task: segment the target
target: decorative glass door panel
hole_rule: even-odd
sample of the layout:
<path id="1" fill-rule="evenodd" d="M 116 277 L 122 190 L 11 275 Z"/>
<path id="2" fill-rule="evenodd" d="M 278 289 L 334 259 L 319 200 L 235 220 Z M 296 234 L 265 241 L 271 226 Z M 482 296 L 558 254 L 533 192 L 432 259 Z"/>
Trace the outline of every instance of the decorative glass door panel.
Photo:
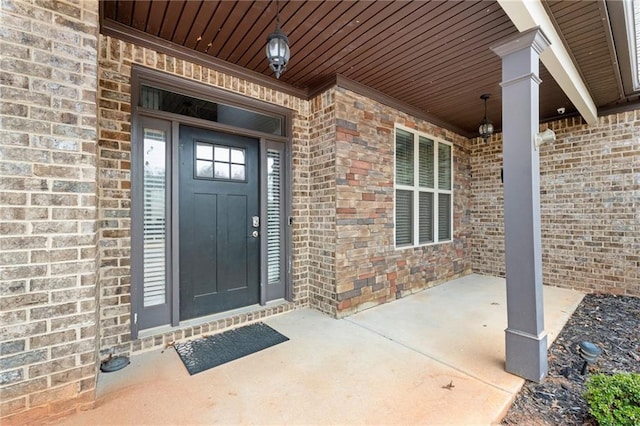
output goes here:
<path id="1" fill-rule="evenodd" d="M 282 185 L 281 180 L 281 167 L 280 152 L 272 150 L 268 150 L 267 157 L 268 167 L 267 218 L 268 240 L 267 246 L 268 272 L 268 283 L 280 282 L 281 278 L 281 243 L 283 236 L 281 230 L 281 205 L 282 207 L 281 196 Z"/>
<path id="2" fill-rule="evenodd" d="M 172 300 L 171 281 L 171 249 L 170 193 L 171 160 L 169 162 L 171 146 L 171 122 L 144 117 L 141 121 L 139 137 L 132 150 L 132 180 L 135 184 L 132 195 L 132 283 L 135 294 L 133 318 L 134 331 L 169 323 L 171 319 L 171 304 Z"/>
<path id="3" fill-rule="evenodd" d="M 286 257 L 285 253 L 286 235 L 286 214 L 285 206 L 284 145 L 268 142 L 266 152 L 266 232 L 267 236 L 266 247 L 266 281 L 267 285 L 265 296 L 267 301 L 283 298 L 285 294 L 286 270 Z"/>

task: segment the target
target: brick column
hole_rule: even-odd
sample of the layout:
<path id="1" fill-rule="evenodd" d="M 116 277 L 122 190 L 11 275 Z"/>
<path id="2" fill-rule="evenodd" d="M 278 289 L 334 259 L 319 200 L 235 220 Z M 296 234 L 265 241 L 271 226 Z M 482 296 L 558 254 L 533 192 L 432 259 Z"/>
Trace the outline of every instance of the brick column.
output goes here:
<path id="1" fill-rule="evenodd" d="M 491 49 L 502 58 L 502 92 L 504 185 L 505 247 L 508 325 L 506 332 L 506 370 L 525 378 L 539 382 L 547 373 L 547 337 L 544 328 L 542 289 L 542 258 L 540 220 L 540 190 L 539 157 L 534 141 L 539 127 L 539 55 L 550 43 L 537 27 L 510 38 Z"/>
<path id="2" fill-rule="evenodd" d="M 45 416 L 62 414 L 93 400 L 96 381 L 97 267 L 96 120 L 98 0 L 84 0 L 76 3 L 3 0 L 0 7 L 0 172 L 0 374 L 0 416 L 15 423 L 26 423 Z"/>

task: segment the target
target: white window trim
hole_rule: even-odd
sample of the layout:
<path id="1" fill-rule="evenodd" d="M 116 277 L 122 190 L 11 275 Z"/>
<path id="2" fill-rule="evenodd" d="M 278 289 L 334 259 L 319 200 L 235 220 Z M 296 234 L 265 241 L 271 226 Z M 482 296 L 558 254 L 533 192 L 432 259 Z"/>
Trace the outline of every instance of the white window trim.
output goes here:
<path id="1" fill-rule="evenodd" d="M 395 249 L 397 250 L 441 244 L 449 243 L 453 242 L 454 231 L 453 210 L 454 199 L 453 190 L 455 183 L 455 172 L 453 167 L 454 157 L 454 148 L 453 144 L 435 136 L 396 123 L 394 127 L 393 140 L 393 173 L 394 187 L 393 198 L 394 202 L 393 209 L 393 225 L 394 223 L 393 240 Z M 414 154 L 413 158 L 414 164 L 414 185 L 404 185 L 396 183 L 396 131 L 399 129 L 414 134 Z M 405 245 L 396 245 L 396 190 L 403 190 L 412 191 L 413 195 L 413 243 Z M 419 186 L 419 137 L 427 138 L 434 141 L 434 188 L 424 188 Z M 419 243 L 419 227 L 417 221 L 419 217 L 419 192 L 427 192 L 433 194 L 433 206 L 434 210 L 433 221 L 433 241 L 426 243 Z M 439 154 L 438 149 L 438 144 L 444 144 L 451 148 L 450 168 L 451 172 L 451 189 L 447 190 L 438 188 L 438 171 L 439 163 L 438 158 Z M 449 239 L 440 241 L 438 237 L 438 217 L 439 199 L 438 194 L 450 194 L 450 215 L 449 220 L 451 231 Z"/>

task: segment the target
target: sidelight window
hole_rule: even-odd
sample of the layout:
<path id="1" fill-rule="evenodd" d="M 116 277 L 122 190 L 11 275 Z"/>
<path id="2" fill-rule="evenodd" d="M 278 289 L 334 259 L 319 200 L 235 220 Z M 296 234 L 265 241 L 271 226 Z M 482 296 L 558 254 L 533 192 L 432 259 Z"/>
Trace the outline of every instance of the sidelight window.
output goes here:
<path id="1" fill-rule="evenodd" d="M 144 294 L 143 306 L 147 307 L 164 304 L 166 299 L 166 225 L 166 132 L 150 128 L 144 128 L 143 151 L 143 244 L 144 248 L 143 269 Z"/>
<path id="2" fill-rule="evenodd" d="M 267 274 L 269 283 L 277 283 L 281 281 L 282 247 L 284 239 L 284 234 L 282 224 L 283 199 L 282 198 L 282 172 L 281 151 L 268 149 L 267 154 L 267 232 Z"/>

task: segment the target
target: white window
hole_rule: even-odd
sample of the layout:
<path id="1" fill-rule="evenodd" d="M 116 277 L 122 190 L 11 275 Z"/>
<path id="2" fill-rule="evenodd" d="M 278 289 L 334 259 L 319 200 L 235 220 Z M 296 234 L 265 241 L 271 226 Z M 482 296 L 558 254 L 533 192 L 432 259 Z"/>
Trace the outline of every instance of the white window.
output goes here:
<path id="1" fill-rule="evenodd" d="M 453 191 L 453 170 L 452 145 L 416 131 L 402 128 L 396 128 L 395 155 L 395 247 L 407 247 L 447 241 L 451 241 L 453 233 L 453 217 L 452 213 Z"/>

